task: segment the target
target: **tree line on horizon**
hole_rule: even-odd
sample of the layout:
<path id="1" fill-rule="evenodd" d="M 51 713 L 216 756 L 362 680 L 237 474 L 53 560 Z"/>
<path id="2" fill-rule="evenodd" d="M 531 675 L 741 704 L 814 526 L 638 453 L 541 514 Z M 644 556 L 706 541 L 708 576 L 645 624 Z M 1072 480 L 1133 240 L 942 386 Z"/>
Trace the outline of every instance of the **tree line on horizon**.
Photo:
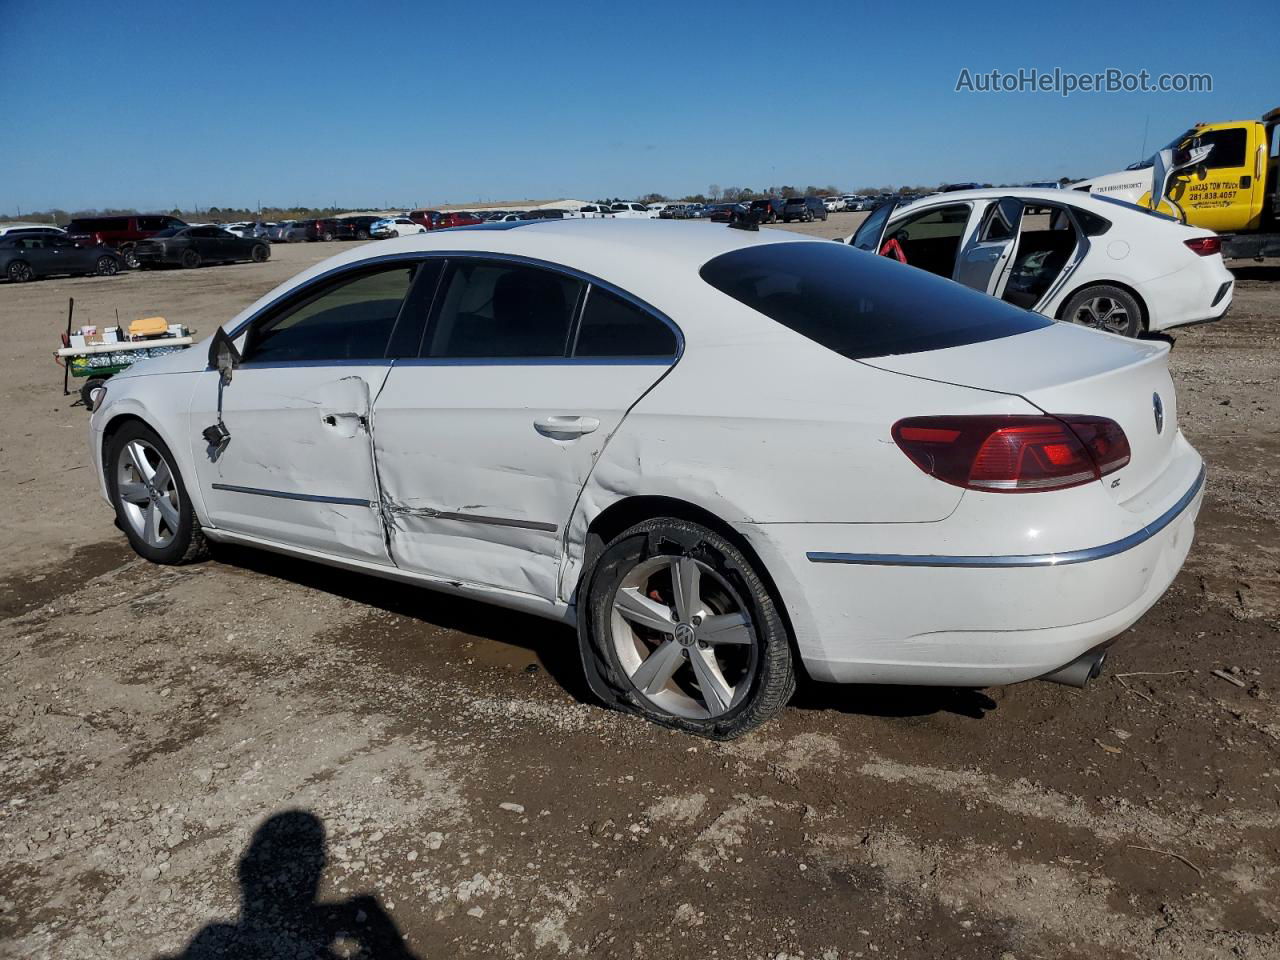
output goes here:
<path id="1" fill-rule="evenodd" d="M 225 222 L 248 220 L 263 220 L 270 221 L 312 219 L 340 216 L 366 210 L 394 209 L 389 206 L 370 205 L 361 207 L 285 207 L 269 206 L 256 209 L 241 207 L 216 207 L 185 209 L 175 207 L 169 210 L 126 207 L 76 210 L 70 211 L 58 208 L 46 210 L 0 214 L 0 220 L 16 220 L 64 224 L 77 217 L 128 216 L 143 214 L 165 214 L 186 220 L 213 220 Z M 853 191 L 845 191 L 833 184 L 822 187 L 810 184 L 802 188 L 794 185 L 771 186 L 763 190 L 741 187 L 710 184 L 706 192 L 676 197 L 654 192 L 644 194 L 635 199 L 641 203 L 675 202 L 706 203 L 746 201 L 770 196 L 789 197 L 841 195 L 848 192 L 863 196 L 889 196 L 897 194 L 917 194 L 933 192 L 946 185 L 887 185 L 876 187 L 865 186 Z M 613 197 L 594 200 L 597 204 L 627 202 L 629 198 Z M 1058 182 L 1063 185 L 1073 182 L 1072 178 L 1062 177 Z"/>

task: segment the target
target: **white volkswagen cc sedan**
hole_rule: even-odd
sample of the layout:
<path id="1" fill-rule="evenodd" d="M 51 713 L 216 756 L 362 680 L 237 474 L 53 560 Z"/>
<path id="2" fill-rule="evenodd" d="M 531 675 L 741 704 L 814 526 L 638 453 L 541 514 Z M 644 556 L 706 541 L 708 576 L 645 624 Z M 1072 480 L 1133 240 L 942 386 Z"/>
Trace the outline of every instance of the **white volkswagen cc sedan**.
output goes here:
<path id="1" fill-rule="evenodd" d="M 951 192 L 932 196 L 900 208 L 891 203 L 878 207 L 849 239 L 853 245 L 945 277 L 1048 316 L 1128 336 L 1220 319 L 1232 305 L 1233 277 L 1222 262 L 1220 237 L 1212 231 L 1186 225 L 1171 217 L 1103 196 L 1055 189 L 1000 188 Z"/>
<path id="2" fill-rule="evenodd" d="M 1047 677 L 1081 684 L 1099 668 L 1104 647 L 1159 599 L 1185 560 L 1202 494 L 1203 462 L 1179 430 L 1165 343 L 1137 341 L 1058 322 L 876 255 L 778 230 L 692 229 L 665 221 L 570 219 L 440 231 L 351 250 L 316 266 L 249 305 L 201 348 L 142 362 L 110 381 L 91 419 L 91 452 L 105 495 L 136 552 L 160 564 L 193 559 L 209 540 L 247 545 L 467 596 L 576 625 L 590 686 L 604 702 L 701 735 L 730 738 L 760 723 L 787 703 L 799 670 L 824 681 L 983 686 Z"/>

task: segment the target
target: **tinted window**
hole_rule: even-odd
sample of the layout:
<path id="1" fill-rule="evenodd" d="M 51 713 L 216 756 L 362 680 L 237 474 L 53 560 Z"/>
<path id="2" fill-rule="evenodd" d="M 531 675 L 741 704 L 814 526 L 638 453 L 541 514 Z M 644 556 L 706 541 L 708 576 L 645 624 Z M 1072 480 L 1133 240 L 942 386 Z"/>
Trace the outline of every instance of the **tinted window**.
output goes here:
<path id="1" fill-rule="evenodd" d="M 1240 127 L 1226 129 L 1205 131 L 1194 138 L 1194 142 L 1201 146 L 1212 145 L 1212 149 L 1205 161 L 1204 166 L 1209 169 L 1244 166 L 1247 141 L 1247 131 Z"/>
<path id="2" fill-rule="evenodd" d="M 285 362 L 383 358 L 402 302 L 410 286 L 414 265 L 398 265 L 366 273 L 339 283 L 255 326 L 246 345 L 246 360 L 253 362 Z"/>
<path id="3" fill-rule="evenodd" d="M 170 218 L 159 216 L 145 216 L 137 218 L 138 229 L 146 231 L 164 229 L 172 224 L 169 223 Z"/>
<path id="4" fill-rule="evenodd" d="M 676 354 L 677 344 L 675 334 L 665 323 L 633 304 L 598 286 L 592 286 L 586 300 L 574 351 L 575 357 L 672 357 Z"/>
<path id="5" fill-rule="evenodd" d="M 503 262 L 462 259 L 450 262 L 438 294 L 436 311 L 424 347 L 423 356 L 445 358 L 512 357 L 565 357 L 573 315 L 583 284 L 578 280 L 538 268 Z"/>
<path id="6" fill-rule="evenodd" d="M 709 261 L 700 272 L 705 281 L 735 299 L 829 349 L 851 359 L 926 351 L 986 341 L 1038 329 L 1051 323 L 1050 319 L 1000 302 L 955 283 L 840 244 L 799 242 L 758 245 L 722 255 Z"/>

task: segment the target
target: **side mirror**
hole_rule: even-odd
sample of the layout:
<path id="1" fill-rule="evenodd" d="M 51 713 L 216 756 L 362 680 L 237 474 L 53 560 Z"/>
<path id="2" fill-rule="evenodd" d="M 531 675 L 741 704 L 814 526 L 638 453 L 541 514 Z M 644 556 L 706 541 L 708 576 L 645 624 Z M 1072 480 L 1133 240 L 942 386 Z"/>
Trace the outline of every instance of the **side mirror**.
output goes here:
<path id="1" fill-rule="evenodd" d="M 230 384 L 234 368 L 240 364 L 241 356 L 234 343 L 223 328 L 219 327 L 211 341 L 209 349 L 209 366 L 218 370 L 223 385 Z"/>

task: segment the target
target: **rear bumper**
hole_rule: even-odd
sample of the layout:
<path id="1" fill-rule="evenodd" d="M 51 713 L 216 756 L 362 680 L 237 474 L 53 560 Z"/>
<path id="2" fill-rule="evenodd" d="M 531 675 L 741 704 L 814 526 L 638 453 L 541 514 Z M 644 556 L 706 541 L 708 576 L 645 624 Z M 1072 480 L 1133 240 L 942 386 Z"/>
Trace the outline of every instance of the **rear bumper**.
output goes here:
<path id="1" fill-rule="evenodd" d="M 1205 484 L 1202 468 L 1193 482 L 1134 532 L 1087 548 L 1046 554 L 972 555 L 962 552 L 892 554 L 803 550 L 801 544 L 829 538 L 843 525 L 845 537 L 858 537 L 857 525 L 767 524 L 745 531 L 760 552 L 782 593 L 805 667 L 814 679 L 836 682 L 985 686 L 1017 682 L 1042 676 L 1111 640 L 1134 623 L 1160 598 L 1179 571 L 1190 549 Z M 948 523 L 898 525 L 945 528 Z M 952 541 L 939 529 L 939 543 Z"/>
<path id="2" fill-rule="evenodd" d="M 1230 308 L 1234 293 L 1234 276 L 1226 268 L 1220 256 L 1199 259 L 1199 261 L 1174 273 L 1140 285 L 1138 291 L 1145 301 L 1148 309 L 1149 330 L 1153 332 L 1220 319 Z"/>

